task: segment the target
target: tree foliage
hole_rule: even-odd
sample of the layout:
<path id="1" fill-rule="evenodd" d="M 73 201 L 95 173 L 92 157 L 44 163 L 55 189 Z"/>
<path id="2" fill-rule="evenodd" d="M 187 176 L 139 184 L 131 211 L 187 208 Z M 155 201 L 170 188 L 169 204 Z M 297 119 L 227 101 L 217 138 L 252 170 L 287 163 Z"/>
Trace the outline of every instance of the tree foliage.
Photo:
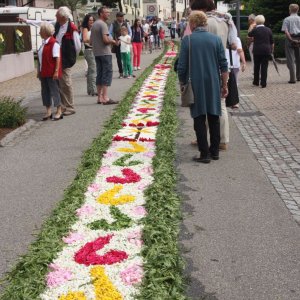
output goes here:
<path id="1" fill-rule="evenodd" d="M 85 5 L 87 4 L 87 0 L 55 0 L 54 3 L 55 8 L 59 8 L 61 6 L 66 6 L 70 8 L 72 10 L 70 11 L 75 11 L 78 5 Z M 118 7 L 122 12 L 122 7 L 121 0 L 105 0 L 101 1 L 101 6 L 106 6 L 110 8 L 114 8 Z"/>
<path id="2" fill-rule="evenodd" d="M 260 14 L 264 16 L 266 20 L 265 24 L 271 28 L 275 32 L 281 32 L 282 22 L 284 18 L 289 16 L 289 5 L 293 3 L 300 5 L 300 0 L 284 0 L 286 1 L 280 0 L 240 0 L 241 4 L 244 4 L 245 9 L 243 13 L 247 15 L 253 13 L 256 15 Z M 229 3 L 235 2 L 230 0 L 227 0 L 224 2 Z"/>
<path id="3" fill-rule="evenodd" d="M 78 4 L 79 6 L 79 4 L 83 5 L 87 4 L 87 0 L 55 0 L 54 3 L 54 7 L 57 8 L 61 7 L 62 6 L 66 6 L 70 8 L 72 12 L 76 10 Z"/>

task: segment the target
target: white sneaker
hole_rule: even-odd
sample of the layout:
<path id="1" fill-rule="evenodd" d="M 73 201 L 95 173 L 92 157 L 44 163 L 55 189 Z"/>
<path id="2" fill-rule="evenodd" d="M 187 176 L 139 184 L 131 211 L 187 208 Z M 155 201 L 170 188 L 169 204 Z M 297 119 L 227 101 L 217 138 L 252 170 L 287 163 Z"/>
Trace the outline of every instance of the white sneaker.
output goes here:
<path id="1" fill-rule="evenodd" d="M 141 67 L 137 67 L 138 70 L 141 70 Z"/>
<path id="2" fill-rule="evenodd" d="M 134 67 L 134 71 L 138 70 L 137 69 L 137 67 Z"/>

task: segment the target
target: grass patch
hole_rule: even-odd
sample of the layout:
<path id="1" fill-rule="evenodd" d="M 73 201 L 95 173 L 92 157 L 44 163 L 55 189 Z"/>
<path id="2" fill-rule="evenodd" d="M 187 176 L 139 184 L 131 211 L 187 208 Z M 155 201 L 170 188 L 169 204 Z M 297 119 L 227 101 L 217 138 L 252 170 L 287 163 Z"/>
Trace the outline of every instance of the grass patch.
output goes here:
<path id="1" fill-rule="evenodd" d="M 45 276 L 48 271 L 48 266 L 62 249 L 64 245 L 61 239 L 65 236 L 76 219 L 75 211 L 83 204 L 85 191 L 96 175 L 97 171 L 101 165 L 102 157 L 104 153 L 110 145 L 114 134 L 121 128 L 121 124 L 123 120 L 127 115 L 134 99 L 141 86 L 152 71 L 154 65 L 159 62 L 164 53 L 163 53 L 148 67 L 136 81 L 127 93 L 116 109 L 111 118 L 105 124 L 101 134 L 94 140 L 90 148 L 84 152 L 80 165 L 77 170 L 77 174 L 71 185 L 66 189 L 62 201 L 60 201 L 50 216 L 44 223 L 36 239 L 31 245 L 26 255 L 22 256 L 16 265 L 0 283 L 4 286 L 4 290 L 0 297 L 1 300 L 31 300 L 38 299 L 40 294 L 45 290 Z"/>
<path id="2" fill-rule="evenodd" d="M 26 122 L 26 111 L 27 109 L 21 106 L 21 104 L 22 100 L 17 101 L 13 98 L 8 96 L 2 96 L 4 97 L 0 97 L 0 128 L 16 128 L 22 125 Z"/>
<path id="3" fill-rule="evenodd" d="M 143 251 L 143 255 L 145 259 L 144 267 L 146 272 L 143 282 L 141 294 L 137 299 L 144 300 L 148 299 L 163 300 L 175 300 L 188 299 L 184 294 L 185 284 L 183 277 L 183 271 L 184 265 L 180 253 L 178 243 L 179 227 L 181 220 L 180 205 L 180 200 L 176 190 L 177 177 L 174 164 L 176 152 L 175 138 L 177 133 L 178 119 L 176 112 L 176 99 L 178 95 L 177 88 L 177 78 L 176 74 L 172 69 L 167 81 L 162 112 L 160 116 L 160 124 L 157 133 L 156 140 L 156 155 L 153 160 L 154 176 L 154 183 L 146 190 L 146 206 L 148 213 L 144 223 L 143 238 L 145 247 Z"/>

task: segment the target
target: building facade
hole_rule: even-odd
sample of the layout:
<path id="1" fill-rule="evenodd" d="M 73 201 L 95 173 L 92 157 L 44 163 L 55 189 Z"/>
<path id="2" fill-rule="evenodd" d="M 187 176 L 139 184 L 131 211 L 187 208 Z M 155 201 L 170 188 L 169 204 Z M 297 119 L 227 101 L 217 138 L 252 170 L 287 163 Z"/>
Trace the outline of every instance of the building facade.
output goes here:
<path id="1" fill-rule="evenodd" d="M 122 7 L 122 11 L 126 14 L 125 18 L 131 22 L 133 22 L 135 18 L 143 18 L 143 0 L 121 0 Z M 84 9 L 86 10 L 86 13 L 96 13 L 98 9 L 102 6 L 101 0 L 88 0 L 86 5 Z M 111 18 L 114 18 L 117 11 L 121 9 L 118 7 L 111 9 L 112 13 L 111 14 Z"/>
<path id="2" fill-rule="evenodd" d="M 26 0 L 0 0 L 0 7 L 9 6 L 20 6 L 18 7 L 25 6 L 35 7 L 46 8 L 54 8 L 54 0 L 36 0 L 32 1 Z"/>

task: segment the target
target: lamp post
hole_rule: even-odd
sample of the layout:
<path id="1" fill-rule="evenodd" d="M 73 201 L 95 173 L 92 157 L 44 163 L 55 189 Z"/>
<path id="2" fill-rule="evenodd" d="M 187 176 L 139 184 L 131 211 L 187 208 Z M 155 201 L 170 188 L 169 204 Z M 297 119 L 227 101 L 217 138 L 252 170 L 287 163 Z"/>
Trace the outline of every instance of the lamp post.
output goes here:
<path id="1" fill-rule="evenodd" d="M 240 36 L 240 11 L 241 1 L 239 0 L 232 0 L 234 1 L 230 1 L 230 3 L 236 4 L 236 21 L 237 35 Z"/>

